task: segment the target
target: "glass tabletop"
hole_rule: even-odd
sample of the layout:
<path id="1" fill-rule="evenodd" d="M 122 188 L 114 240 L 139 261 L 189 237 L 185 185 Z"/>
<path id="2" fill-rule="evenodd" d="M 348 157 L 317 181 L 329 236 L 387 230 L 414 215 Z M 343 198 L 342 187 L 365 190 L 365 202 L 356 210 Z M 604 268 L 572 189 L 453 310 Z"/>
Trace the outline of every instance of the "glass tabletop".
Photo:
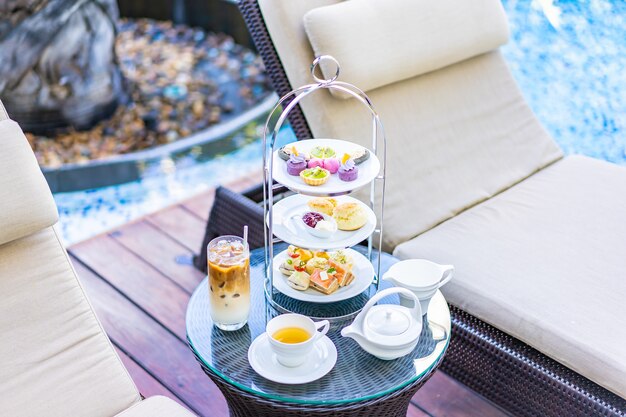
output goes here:
<path id="1" fill-rule="evenodd" d="M 264 291 L 264 253 L 262 248 L 251 252 L 251 310 L 248 322 L 242 329 L 233 332 L 223 331 L 213 326 L 209 312 L 208 282 L 206 278 L 193 293 L 188 306 L 186 320 L 188 342 L 196 355 L 210 371 L 227 382 L 247 392 L 273 400 L 313 405 L 346 403 L 373 399 L 393 392 L 424 377 L 439 361 L 446 350 L 450 339 L 450 315 L 444 296 L 438 291 L 431 301 L 418 344 L 412 353 L 404 357 L 389 361 L 380 360 L 361 349 L 355 340 L 340 336 L 341 329 L 350 324 L 351 320 L 333 323 L 327 335 L 337 347 L 338 357 L 335 367 L 324 377 L 306 384 L 288 385 L 272 382 L 257 374 L 248 363 L 248 349 L 253 340 L 265 332 L 266 323 L 278 314 L 266 301 Z M 385 272 L 397 260 L 384 252 L 381 259 L 381 273 Z M 394 295 L 383 299 L 382 303 L 399 304 L 398 296 Z M 380 290 L 391 287 L 387 281 L 381 281 Z M 283 250 L 287 245 L 275 245 L 275 250 Z"/>

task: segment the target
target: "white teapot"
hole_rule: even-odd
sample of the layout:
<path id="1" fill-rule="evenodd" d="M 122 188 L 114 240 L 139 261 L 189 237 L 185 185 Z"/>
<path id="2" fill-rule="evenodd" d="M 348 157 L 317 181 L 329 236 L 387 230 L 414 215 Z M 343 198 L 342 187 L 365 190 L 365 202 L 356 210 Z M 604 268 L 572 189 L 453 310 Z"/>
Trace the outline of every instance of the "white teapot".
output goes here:
<path id="1" fill-rule="evenodd" d="M 454 267 L 451 265 L 442 265 L 423 259 L 410 259 L 398 262 L 391 266 L 387 272 L 383 275 L 382 279 L 392 282 L 396 287 L 405 288 L 411 291 L 420 301 L 422 314 L 426 314 L 431 299 L 438 289 L 449 281 L 452 277 L 454 273 Z M 400 304 L 404 306 L 410 306 L 412 301 L 408 298 L 400 294 Z"/>
<path id="2" fill-rule="evenodd" d="M 380 292 L 371 298 L 354 320 L 352 324 L 342 329 L 341 336 L 353 338 L 364 350 L 382 360 L 392 360 L 406 355 L 414 350 L 419 340 L 423 324 L 419 300 L 411 291 L 401 288 L 390 288 Z M 405 297 L 413 300 L 413 306 L 409 308 L 398 305 L 374 305 L 381 299 L 394 293 L 398 293 Z"/>

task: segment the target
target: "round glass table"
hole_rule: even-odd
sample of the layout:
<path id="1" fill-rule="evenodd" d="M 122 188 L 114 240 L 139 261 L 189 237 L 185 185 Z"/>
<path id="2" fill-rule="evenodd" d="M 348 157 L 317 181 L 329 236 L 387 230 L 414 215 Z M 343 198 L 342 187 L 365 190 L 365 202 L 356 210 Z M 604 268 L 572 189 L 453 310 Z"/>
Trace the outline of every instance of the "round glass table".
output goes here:
<path id="1" fill-rule="evenodd" d="M 213 325 L 209 312 L 208 282 L 206 278 L 195 290 L 188 304 L 186 320 L 187 338 L 190 347 L 203 368 L 225 395 L 232 416 L 270 416 L 279 413 L 283 416 L 296 415 L 361 415 L 406 416 L 409 401 L 415 392 L 434 372 L 442 360 L 449 343 L 451 326 L 449 309 L 442 294 L 438 291 L 430 303 L 418 344 L 414 351 L 405 357 L 389 361 L 380 360 L 366 352 L 352 339 L 340 336 L 341 329 L 350 324 L 351 320 L 333 322 L 327 335 L 337 347 L 338 357 L 335 367 L 322 378 L 306 384 L 288 385 L 272 382 L 257 374 L 248 363 L 248 348 L 254 339 L 264 333 L 267 321 L 279 314 L 265 299 L 264 288 L 264 252 L 262 248 L 251 252 L 251 310 L 248 322 L 242 329 L 230 332 L 221 330 Z M 381 264 L 382 274 L 397 260 L 390 255 L 382 253 Z M 400 303 L 396 294 L 382 299 L 382 303 Z M 381 281 L 380 290 L 391 287 L 387 281 Z M 275 246 L 276 250 L 282 250 L 283 244 Z"/>

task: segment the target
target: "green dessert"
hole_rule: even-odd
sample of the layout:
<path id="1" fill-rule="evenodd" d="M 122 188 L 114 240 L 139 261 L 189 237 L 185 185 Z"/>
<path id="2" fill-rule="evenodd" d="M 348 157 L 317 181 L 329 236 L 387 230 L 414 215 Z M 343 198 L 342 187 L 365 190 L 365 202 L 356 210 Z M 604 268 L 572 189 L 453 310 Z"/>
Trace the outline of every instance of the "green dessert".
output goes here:
<path id="1" fill-rule="evenodd" d="M 314 186 L 318 186 L 324 184 L 328 180 L 330 176 L 330 172 L 328 170 L 318 167 L 306 169 L 300 172 L 300 177 L 306 184 Z"/>
<path id="2" fill-rule="evenodd" d="M 310 151 L 311 156 L 317 158 L 323 159 L 326 158 L 330 158 L 335 156 L 335 151 L 331 148 L 329 147 L 317 146 Z"/>

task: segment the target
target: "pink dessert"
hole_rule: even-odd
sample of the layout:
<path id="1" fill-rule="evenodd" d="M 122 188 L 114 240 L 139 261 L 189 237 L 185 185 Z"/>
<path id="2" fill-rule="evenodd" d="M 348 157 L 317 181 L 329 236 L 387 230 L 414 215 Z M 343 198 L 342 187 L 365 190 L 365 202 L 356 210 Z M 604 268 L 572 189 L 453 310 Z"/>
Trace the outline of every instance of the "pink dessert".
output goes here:
<path id="1" fill-rule="evenodd" d="M 288 174 L 295 176 L 299 176 L 300 172 L 307 168 L 307 163 L 305 157 L 301 154 L 297 154 L 297 152 L 292 152 L 288 161 L 287 162 L 287 170 Z"/>
<path id="2" fill-rule="evenodd" d="M 351 157 L 346 153 L 342 159 L 341 165 L 338 170 L 338 175 L 340 180 L 347 182 L 356 180 L 358 176 L 358 169 Z"/>
<path id="3" fill-rule="evenodd" d="M 308 163 L 308 167 L 311 168 L 319 167 L 328 170 L 331 174 L 335 174 L 338 171 L 340 164 L 339 160 L 335 158 L 323 158 L 325 159 L 317 158 L 312 158 Z"/>

